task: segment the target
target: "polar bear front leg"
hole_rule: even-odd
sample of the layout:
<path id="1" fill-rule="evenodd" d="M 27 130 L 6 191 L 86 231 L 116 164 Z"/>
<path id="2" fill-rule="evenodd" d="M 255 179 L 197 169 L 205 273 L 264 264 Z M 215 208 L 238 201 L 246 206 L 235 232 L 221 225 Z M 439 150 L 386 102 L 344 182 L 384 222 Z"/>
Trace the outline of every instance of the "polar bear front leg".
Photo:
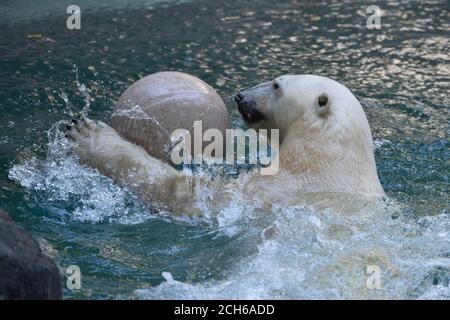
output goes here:
<path id="1" fill-rule="evenodd" d="M 190 179 L 170 166 L 150 156 L 143 148 L 124 139 L 112 128 L 103 122 L 98 122 L 82 117 L 72 120 L 73 126 L 66 126 L 68 137 L 74 140 L 74 148 L 82 162 L 98 170 L 115 181 L 119 184 L 127 187 L 137 194 L 144 200 L 153 206 L 163 209 L 167 209 L 177 213 L 185 213 L 186 204 L 190 202 L 192 189 Z"/>

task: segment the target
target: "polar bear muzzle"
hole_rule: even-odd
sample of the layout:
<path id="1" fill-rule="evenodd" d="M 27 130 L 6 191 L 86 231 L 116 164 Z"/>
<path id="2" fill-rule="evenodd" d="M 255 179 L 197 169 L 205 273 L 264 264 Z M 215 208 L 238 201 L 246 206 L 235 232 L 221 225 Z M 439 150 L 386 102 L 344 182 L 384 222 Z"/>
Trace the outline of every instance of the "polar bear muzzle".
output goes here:
<path id="1" fill-rule="evenodd" d="M 257 102 L 251 99 L 247 99 L 242 93 L 238 93 L 235 97 L 235 101 L 236 101 L 238 106 L 238 110 L 241 114 L 246 123 L 250 124 L 260 122 L 266 119 L 266 117 L 262 112 L 257 109 Z"/>
<path id="2" fill-rule="evenodd" d="M 253 128 L 260 128 L 262 124 L 270 120 L 271 116 L 268 107 L 268 101 L 272 98 L 274 91 L 272 81 L 268 81 L 246 89 L 237 93 L 234 97 L 238 107 L 238 109 L 247 125 Z"/>

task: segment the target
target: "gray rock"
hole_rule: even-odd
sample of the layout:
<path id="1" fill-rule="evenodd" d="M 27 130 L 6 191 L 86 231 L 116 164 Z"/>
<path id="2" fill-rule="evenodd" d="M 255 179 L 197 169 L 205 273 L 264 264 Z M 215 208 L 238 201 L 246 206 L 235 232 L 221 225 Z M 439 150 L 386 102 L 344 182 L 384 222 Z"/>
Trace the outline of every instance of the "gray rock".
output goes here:
<path id="1" fill-rule="evenodd" d="M 62 291 L 61 278 L 57 267 L 53 261 L 42 252 L 37 241 L 26 231 L 22 228 L 16 225 L 11 219 L 8 214 L 0 209 L 0 300 L 5 299 L 62 299 Z"/>

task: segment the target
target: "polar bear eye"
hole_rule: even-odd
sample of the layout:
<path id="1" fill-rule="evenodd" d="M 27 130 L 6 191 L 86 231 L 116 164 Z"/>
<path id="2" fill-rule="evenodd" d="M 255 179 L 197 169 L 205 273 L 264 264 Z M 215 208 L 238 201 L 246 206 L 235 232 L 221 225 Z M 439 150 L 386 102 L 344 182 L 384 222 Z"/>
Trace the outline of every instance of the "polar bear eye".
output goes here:
<path id="1" fill-rule="evenodd" d="M 275 82 L 274 84 L 273 82 L 273 87 L 275 90 L 279 89 L 279 84 Z"/>
<path id="2" fill-rule="evenodd" d="M 317 109 L 318 113 L 321 117 L 323 117 L 327 116 L 330 112 L 330 102 L 328 96 L 325 94 L 321 94 L 317 99 L 317 103 L 318 107 Z"/>
<path id="3" fill-rule="evenodd" d="M 328 101 L 328 97 L 324 94 L 323 94 L 318 97 L 318 103 L 320 107 L 322 107 L 326 105 L 327 105 Z"/>

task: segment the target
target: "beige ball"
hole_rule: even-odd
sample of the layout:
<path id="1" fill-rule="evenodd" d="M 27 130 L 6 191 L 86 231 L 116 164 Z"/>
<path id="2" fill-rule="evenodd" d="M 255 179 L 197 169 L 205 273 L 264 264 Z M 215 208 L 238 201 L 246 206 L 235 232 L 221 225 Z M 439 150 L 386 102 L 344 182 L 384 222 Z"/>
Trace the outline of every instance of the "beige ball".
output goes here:
<path id="1" fill-rule="evenodd" d="M 121 135 L 130 141 L 141 146 L 152 156 L 170 163 L 170 154 L 172 145 L 170 135 L 175 129 L 185 129 L 190 131 L 193 140 L 193 129 L 194 121 L 201 120 L 203 132 L 211 128 L 219 129 L 225 138 L 225 131 L 229 126 L 229 116 L 226 106 L 215 90 L 203 81 L 193 76 L 179 72 L 159 72 L 145 77 L 132 84 L 121 96 L 116 104 L 112 118 L 111 125 Z M 208 144 L 204 143 L 203 147 Z"/>

